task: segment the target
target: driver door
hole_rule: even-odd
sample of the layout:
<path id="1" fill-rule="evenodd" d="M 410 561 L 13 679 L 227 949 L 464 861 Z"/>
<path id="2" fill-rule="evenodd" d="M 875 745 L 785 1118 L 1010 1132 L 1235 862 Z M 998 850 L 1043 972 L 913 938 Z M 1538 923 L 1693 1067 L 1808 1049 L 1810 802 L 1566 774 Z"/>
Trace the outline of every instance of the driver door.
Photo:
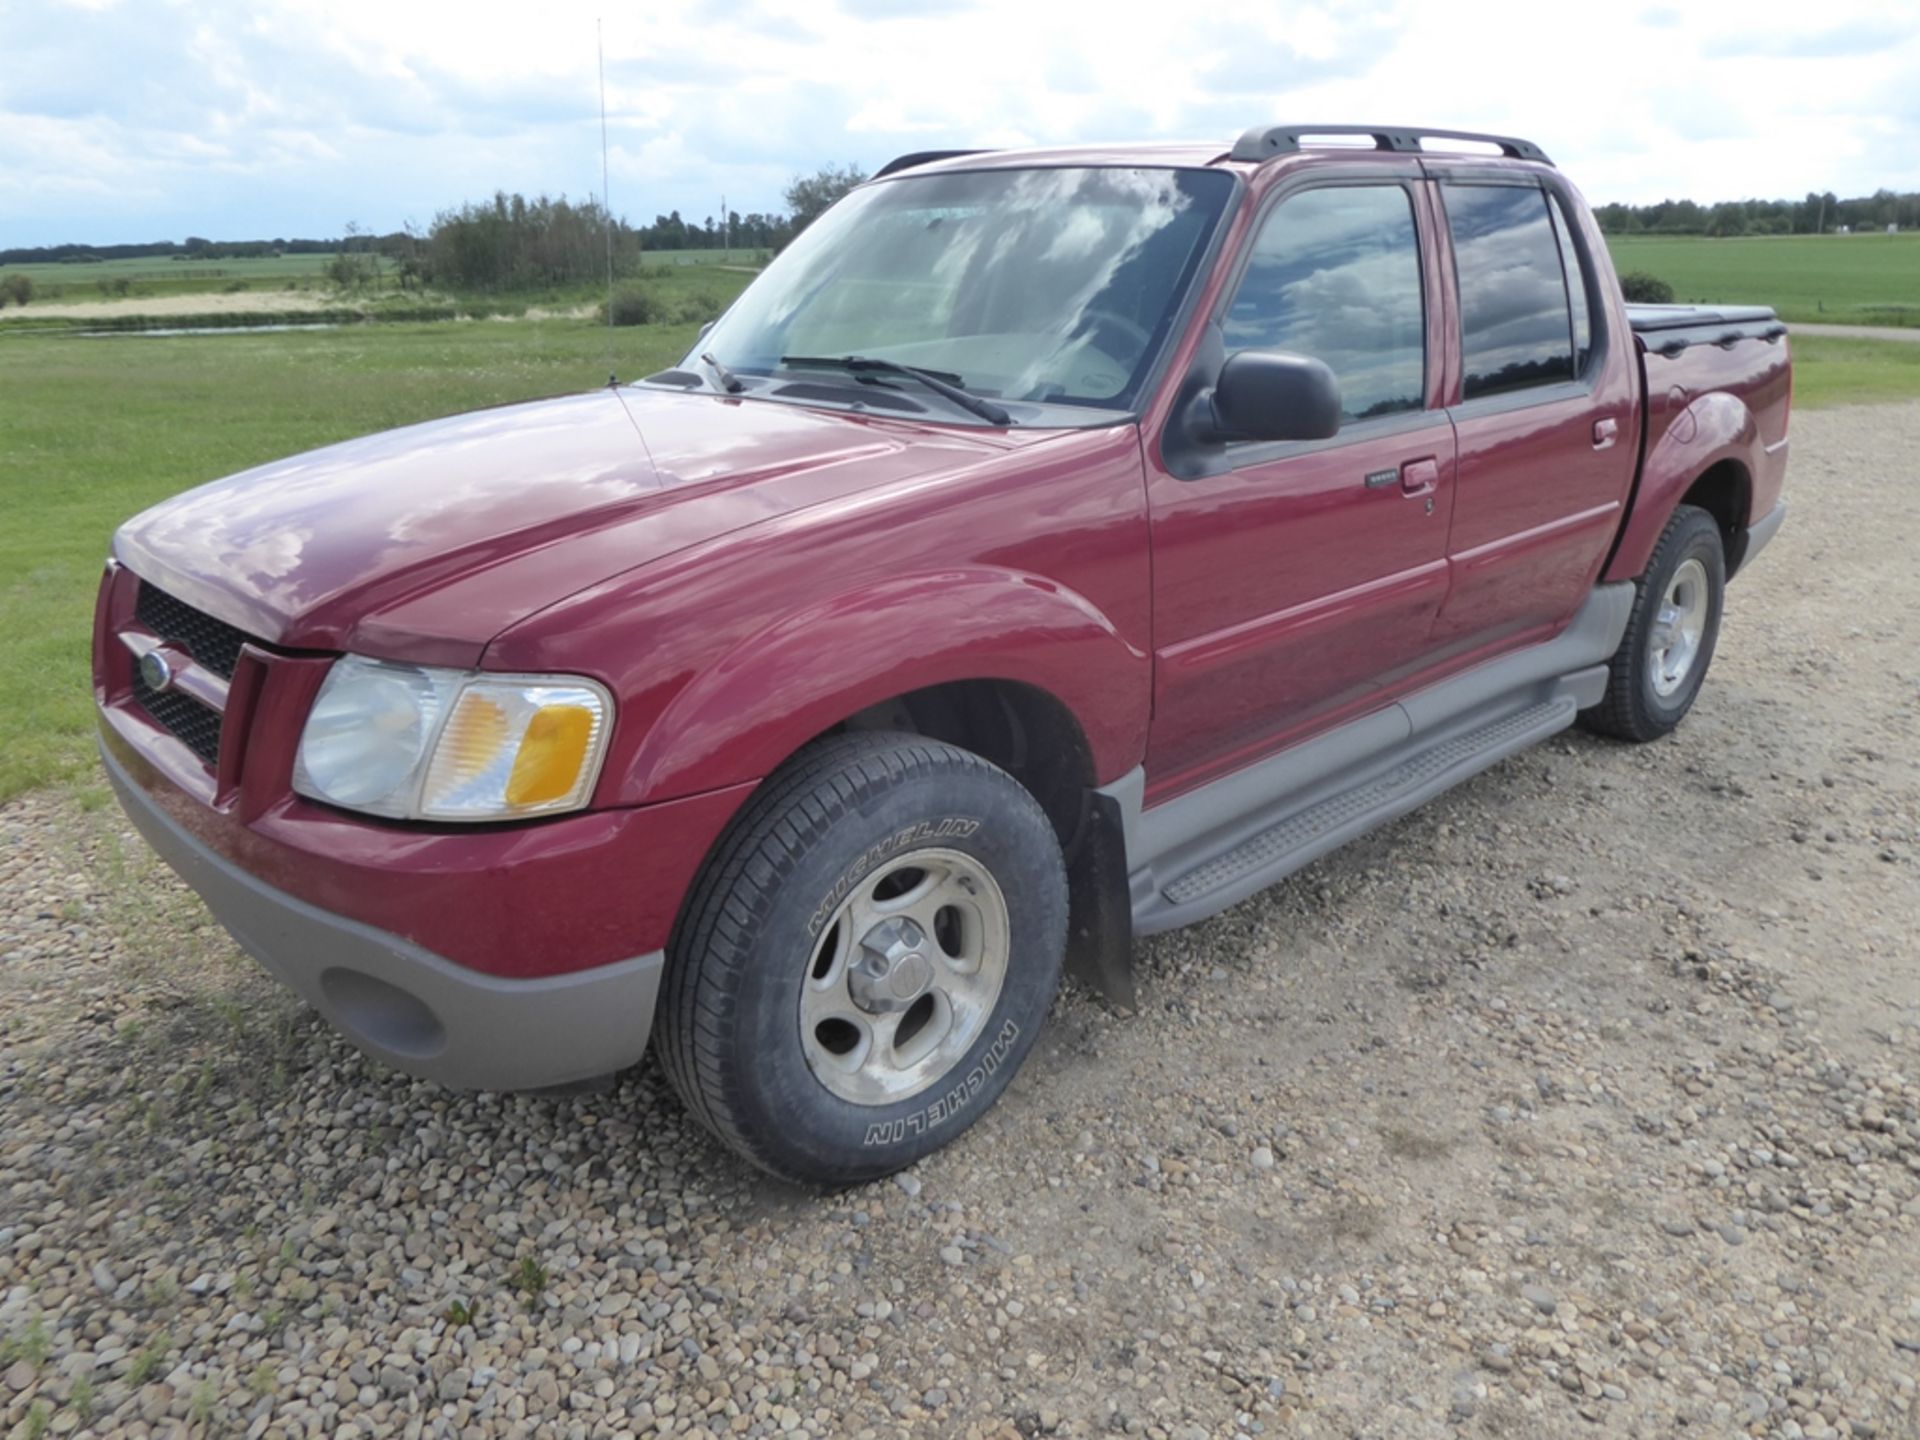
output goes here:
<path id="1" fill-rule="evenodd" d="M 1332 368 L 1342 387 L 1343 428 L 1330 440 L 1232 443 L 1222 472 L 1186 480 L 1150 466 L 1154 567 L 1155 706 L 1147 758 L 1150 805 L 1393 699 L 1398 681 L 1419 667 L 1447 587 L 1447 537 L 1454 492 L 1455 432 L 1442 406 L 1443 302 L 1428 197 L 1417 166 L 1375 163 L 1306 177 L 1267 208 L 1217 316 L 1229 353 L 1256 347 L 1319 357 Z"/>

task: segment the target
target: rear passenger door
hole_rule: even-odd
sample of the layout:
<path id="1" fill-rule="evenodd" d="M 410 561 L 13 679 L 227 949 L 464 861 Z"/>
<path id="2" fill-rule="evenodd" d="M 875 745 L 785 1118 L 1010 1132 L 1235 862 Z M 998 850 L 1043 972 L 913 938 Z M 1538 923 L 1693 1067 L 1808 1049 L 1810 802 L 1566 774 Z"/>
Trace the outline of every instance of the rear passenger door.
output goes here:
<path id="1" fill-rule="evenodd" d="M 1439 653 L 1496 652 L 1546 637 L 1570 619 L 1595 582 L 1618 526 L 1637 462 L 1632 355 L 1629 337 L 1609 335 L 1593 262 L 1600 238 L 1578 223 L 1585 209 L 1535 173 L 1428 161 L 1455 287 L 1450 404 L 1458 441 L 1457 483 L 1448 544 L 1449 589 L 1433 633 Z"/>

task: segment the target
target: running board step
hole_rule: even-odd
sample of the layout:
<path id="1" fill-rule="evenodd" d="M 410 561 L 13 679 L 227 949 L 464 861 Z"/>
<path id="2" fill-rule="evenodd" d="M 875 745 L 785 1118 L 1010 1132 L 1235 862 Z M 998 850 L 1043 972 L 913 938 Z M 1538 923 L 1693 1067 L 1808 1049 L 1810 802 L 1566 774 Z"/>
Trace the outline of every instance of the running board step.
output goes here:
<path id="1" fill-rule="evenodd" d="M 1572 724 L 1578 707 L 1572 695 L 1564 694 L 1437 742 L 1384 771 L 1282 818 L 1161 886 L 1153 930 L 1186 923 L 1245 898 L 1362 833 L 1417 807 L 1433 796 Z"/>

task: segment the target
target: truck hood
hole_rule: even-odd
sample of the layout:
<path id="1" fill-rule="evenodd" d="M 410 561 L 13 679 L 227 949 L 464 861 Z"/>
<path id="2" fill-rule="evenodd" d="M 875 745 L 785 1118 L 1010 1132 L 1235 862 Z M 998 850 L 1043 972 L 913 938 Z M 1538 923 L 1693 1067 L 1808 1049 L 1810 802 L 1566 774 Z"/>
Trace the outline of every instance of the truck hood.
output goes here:
<path id="1" fill-rule="evenodd" d="M 709 394 L 627 388 L 500 407 L 372 435 L 261 466 L 187 492 L 135 516 L 115 535 L 114 557 L 143 579 L 263 640 L 294 648 L 346 650 L 416 663 L 473 665 L 492 636 L 519 620 L 594 583 L 720 534 L 892 480 L 964 468 L 1039 440 L 1046 432 L 974 431 Z"/>

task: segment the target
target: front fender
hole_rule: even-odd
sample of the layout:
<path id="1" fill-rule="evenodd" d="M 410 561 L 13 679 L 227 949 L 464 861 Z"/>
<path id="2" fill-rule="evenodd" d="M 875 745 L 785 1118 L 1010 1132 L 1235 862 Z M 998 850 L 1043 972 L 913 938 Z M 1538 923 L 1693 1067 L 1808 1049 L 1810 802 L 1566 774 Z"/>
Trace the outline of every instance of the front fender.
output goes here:
<path id="1" fill-rule="evenodd" d="M 1054 696 L 1076 717 L 1089 745 L 1098 783 L 1109 781 L 1141 762 L 1151 696 L 1150 658 L 1085 597 L 1049 579 L 1005 568 L 970 566 L 902 575 L 838 593 L 780 618 L 727 651 L 677 694 L 650 726 L 617 790 L 628 798 L 695 793 L 765 776 L 802 745 L 854 713 L 908 691 L 959 680 L 1003 679 L 1024 683 Z"/>
<path id="2" fill-rule="evenodd" d="M 1725 392 L 1712 392 L 1698 397 L 1673 416 L 1658 442 L 1648 451 L 1626 524 L 1604 578 L 1609 581 L 1630 579 L 1640 576 L 1676 507 L 1698 478 L 1715 465 L 1732 460 L 1750 480 L 1747 504 L 1751 505 L 1750 478 L 1759 471 L 1765 455 L 1755 415 L 1740 398 Z M 1740 527 L 1750 524 L 1752 516 L 1741 514 Z"/>

